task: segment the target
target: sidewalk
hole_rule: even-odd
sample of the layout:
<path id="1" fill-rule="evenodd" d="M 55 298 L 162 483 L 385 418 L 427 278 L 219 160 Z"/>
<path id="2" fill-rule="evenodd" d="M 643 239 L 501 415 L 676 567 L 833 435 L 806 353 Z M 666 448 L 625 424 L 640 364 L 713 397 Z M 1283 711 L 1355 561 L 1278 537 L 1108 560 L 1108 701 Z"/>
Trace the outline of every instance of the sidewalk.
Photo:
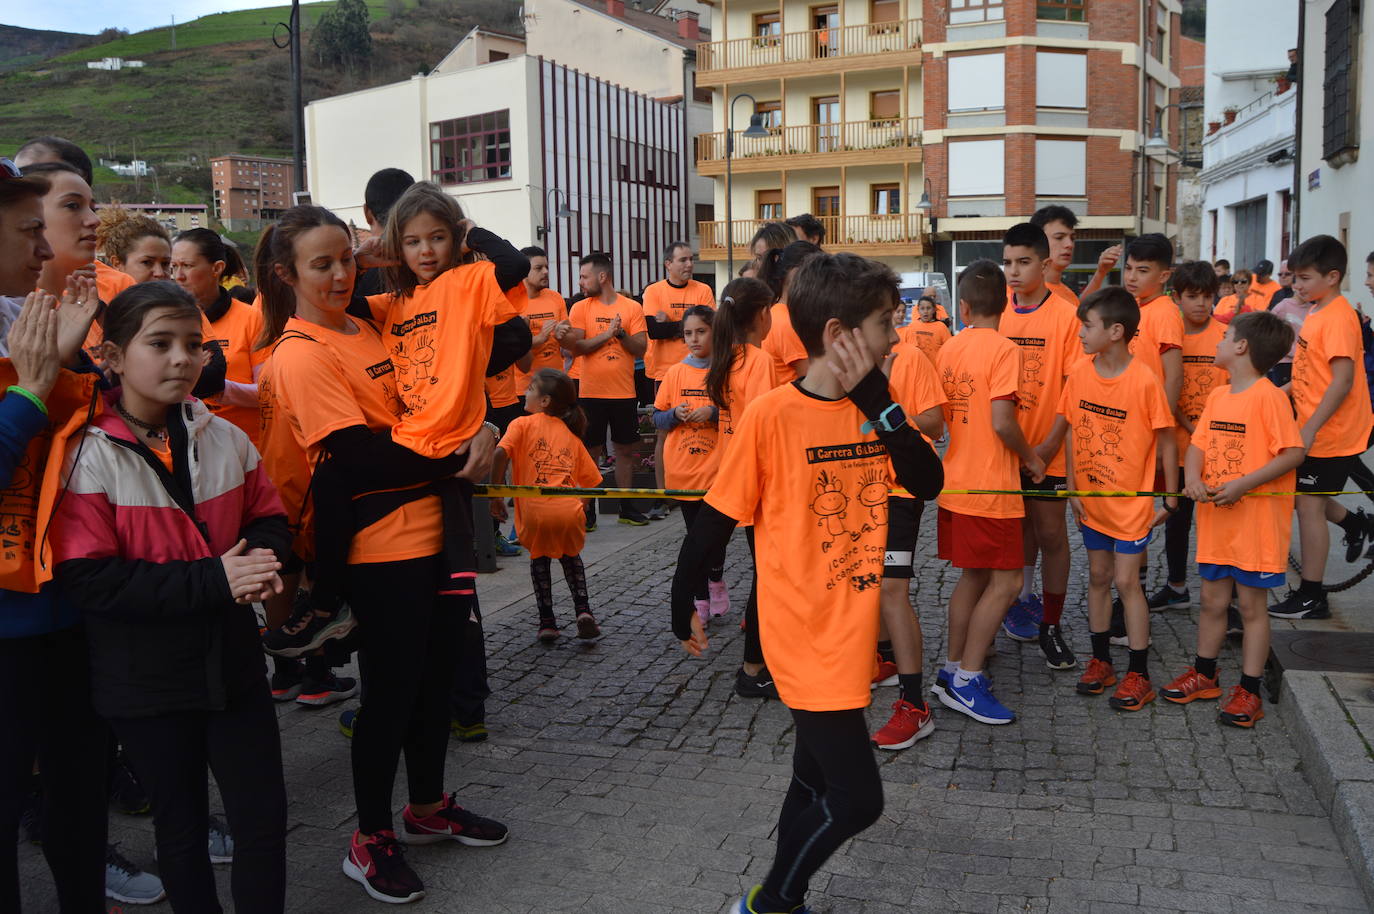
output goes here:
<path id="1" fill-rule="evenodd" d="M 937 732 L 906 752 L 880 753 L 887 807 L 879 823 L 841 849 L 813 882 L 809 904 L 816 913 L 1165 914 L 1169 912 L 1326 912 L 1370 910 L 1342 844 L 1347 826 L 1324 808 L 1301 735 L 1285 708 L 1249 732 L 1219 727 L 1210 701 L 1179 707 L 1160 702 L 1129 716 L 1073 692 L 1074 673 L 1048 671 L 1037 648 L 999 638 L 990 670 L 1000 697 L 1021 715 L 1012 725 L 990 728 L 937 708 Z M 453 912 L 717 912 L 765 874 L 774 848 L 772 832 L 790 773 L 791 718 L 779 703 L 739 699 L 731 691 L 743 644 L 737 623 L 747 590 L 748 554 L 741 535 L 731 544 L 727 574 L 737 608 L 712 626 L 708 658 L 688 658 L 668 632 L 667 593 L 683 527 L 677 513 L 644 529 L 606 523 L 587 538 L 588 584 L 606 636 L 597 644 L 538 645 L 525 557 L 503 560 L 502 571 L 480 578 L 494 694 L 488 705 L 489 743 L 450 745 L 448 783 L 465 805 L 508 822 L 513 838 L 500 848 L 424 847 L 408 855 L 430 891 L 414 910 Z M 355 820 L 346 740 L 336 730 L 336 711 L 280 708 L 289 804 L 289 911 L 313 914 L 381 910 L 338 870 Z M 958 575 L 934 557 L 934 523 L 926 518 L 912 593 L 926 634 L 926 670 L 942 655 L 945 602 Z M 1157 678 L 1172 675 L 1192 659 L 1196 610 L 1155 614 L 1151 666 Z M 49 874 L 36 848 L 19 850 L 27 912 L 55 911 Z M 151 868 L 151 822 L 111 813 L 111 833 L 128 856 Z M 1064 622 L 1075 651 L 1087 655 L 1083 569 L 1077 559 Z M 875 729 L 886 719 L 896 689 L 882 689 L 867 716 Z M 1238 650 L 1228 644 L 1221 662 L 1232 682 Z M 555 570 L 555 604 L 566 619 L 567 596 Z M 220 867 L 221 898 L 229 904 L 227 869 Z M 397 812 L 405 801 L 403 776 L 394 799 Z"/>

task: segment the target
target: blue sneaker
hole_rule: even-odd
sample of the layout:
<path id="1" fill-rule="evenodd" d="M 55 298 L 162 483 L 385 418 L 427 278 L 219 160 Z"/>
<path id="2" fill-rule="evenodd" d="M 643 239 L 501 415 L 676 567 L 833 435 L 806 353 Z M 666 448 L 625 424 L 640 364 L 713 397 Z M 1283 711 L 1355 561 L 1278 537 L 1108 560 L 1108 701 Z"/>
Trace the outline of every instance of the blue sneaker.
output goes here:
<path id="1" fill-rule="evenodd" d="M 1009 607 L 1002 624 L 1003 631 L 1014 640 L 1024 642 L 1035 641 L 1038 637 L 1040 620 L 1043 616 L 1043 608 L 1038 598 L 1033 595 L 1030 600 L 1017 600 Z"/>
<path id="2" fill-rule="evenodd" d="M 942 668 L 937 672 L 934 684 L 930 687 L 930 692 L 937 697 L 943 699 L 945 693 L 951 684 L 951 676 L 947 671 Z"/>
<path id="3" fill-rule="evenodd" d="M 347 709 L 340 713 L 338 720 L 339 729 L 344 736 L 349 739 L 353 738 L 354 730 L 358 715 L 360 709 L 356 708 Z"/>
<path id="4" fill-rule="evenodd" d="M 513 544 L 504 536 L 498 533 L 494 536 L 495 544 L 495 551 L 497 555 L 510 557 L 520 555 L 522 551 L 519 547 Z"/>
<path id="5" fill-rule="evenodd" d="M 164 899 L 166 894 L 159 876 L 143 871 L 125 857 L 112 845 L 107 845 L 105 876 L 105 896 L 128 905 L 151 905 Z"/>
<path id="6" fill-rule="evenodd" d="M 209 818 L 209 855 L 212 864 L 232 864 L 234 852 L 234 842 L 225 821 L 218 816 L 212 815 Z"/>
<path id="7" fill-rule="evenodd" d="M 756 885 L 740 898 L 738 904 L 734 909 L 733 914 L 810 914 L 810 909 L 803 906 L 795 908 L 788 912 L 763 911 L 754 907 L 753 903 L 757 895 L 761 892 L 762 886 Z"/>
<path id="8" fill-rule="evenodd" d="M 1015 714 L 999 702 L 993 694 L 987 677 L 981 673 L 961 687 L 952 682 L 939 697 L 941 702 L 947 707 L 980 722 L 992 725 L 1010 724 L 1015 718 Z"/>
<path id="9" fill-rule="evenodd" d="M 517 528 L 512 524 L 511 532 L 506 538 L 509 543 L 513 545 L 520 545 Z"/>

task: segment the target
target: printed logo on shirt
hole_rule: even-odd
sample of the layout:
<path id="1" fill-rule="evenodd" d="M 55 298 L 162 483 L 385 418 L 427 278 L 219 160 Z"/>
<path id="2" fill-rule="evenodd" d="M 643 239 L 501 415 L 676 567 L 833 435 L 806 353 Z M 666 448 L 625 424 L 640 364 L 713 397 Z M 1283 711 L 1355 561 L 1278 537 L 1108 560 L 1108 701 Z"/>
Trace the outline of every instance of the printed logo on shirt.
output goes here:
<path id="1" fill-rule="evenodd" d="M 1204 355 L 1185 355 L 1181 358 L 1185 364 L 1214 364 L 1214 356 L 1202 354 Z"/>
<path id="2" fill-rule="evenodd" d="M 572 450 L 567 447 L 560 448 L 556 451 L 551 447 L 546 439 L 541 436 L 536 441 L 530 453 L 536 472 L 535 485 L 550 485 L 556 480 L 566 479 L 572 472 L 574 465 L 574 456 Z"/>
<path id="3" fill-rule="evenodd" d="M 437 312 L 425 312 L 417 315 L 403 322 L 392 324 L 391 335 L 400 336 L 406 335 L 419 328 L 437 324 Z"/>
<path id="4" fill-rule="evenodd" d="M 370 379 L 376 380 L 389 374 L 394 374 L 395 368 L 390 359 L 385 359 L 383 361 L 367 367 L 365 370 Z"/>
<path id="5" fill-rule="evenodd" d="M 881 567 L 886 554 L 885 544 L 860 543 L 866 534 L 885 529 L 888 522 L 887 503 L 890 477 L 884 465 L 870 465 L 856 477 L 843 466 L 820 470 L 815 477 L 814 494 L 810 508 L 817 519 L 816 526 L 822 531 L 821 552 L 825 558 L 828 590 L 847 587 L 856 592 L 862 592 L 881 585 Z"/>
<path id="6" fill-rule="evenodd" d="M 952 368 L 946 368 L 941 379 L 949 410 L 952 416 L 957 416 L 961 424 L 968 424 L 969 400 L 977 390 L 972 375 L 967 372 L 956 374 Z"/>
<path id="7" fill-rule="evenodd" d="M 1213 420 L 1208 423 L 1208 435 L 1203 476 L 1208 484 L 1217 485 L 1238 477 L 1241 473 L 1245 458 L 1245 445 L 1246 423 Z"/>
<path id="8" fill-rule="evenodd" d="M 848 460 L 865 459 L 886 455 L 885 445 L 878 441 L 810 447 L 806 449 L 806 459 L 809 464 Z"/>

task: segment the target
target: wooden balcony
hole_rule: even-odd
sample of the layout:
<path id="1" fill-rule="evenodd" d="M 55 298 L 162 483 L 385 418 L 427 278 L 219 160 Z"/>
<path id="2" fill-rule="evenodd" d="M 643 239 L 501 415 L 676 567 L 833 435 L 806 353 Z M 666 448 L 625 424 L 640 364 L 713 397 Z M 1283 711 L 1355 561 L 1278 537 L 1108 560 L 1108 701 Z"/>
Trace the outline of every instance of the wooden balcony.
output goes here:
<path id="1" fill-rule="evenodd" d="M 850 252 L 870 257 L 887 256 L 922 256 L 927 253 L 925 241 L 929 228 L 924 214 L 918 213 L 818 217 L 826 229 L 825 246 L 827 250 Z M 698 222 L 701 240 L 700 255 L 702 260 L 711 261 L 727 260 L 726 223 L 722 221 Z M 733 220 L 729 233 L 734 246 L 734 259 L 741 264 L 753 257 L 747 246 L 765 220 L 755 219 Z"/>
<path id="2" fill-rule="evenodd" d="M 697 83 L 703 86 L 795 75 L 806 75 L 920 64 L 921 19 L 882 22 L 701 43 L 697 47 Z"/>
<path id="3" fill-rule="evenodd" d="M 769 137 L 753 138 L 743 137 L 737 129 L 731 163 L 733 173 L 750 173 L 802 167 L 810 168 L 921 162 L 921 134 L 923 117 L 913 117 L 826 124 L 812 124 L 769 128 Z M 723 175 L 725 171 L 725 132 L 699 134 L 696 138 L 696 165 L 698 173 L 705 176 Z"/>

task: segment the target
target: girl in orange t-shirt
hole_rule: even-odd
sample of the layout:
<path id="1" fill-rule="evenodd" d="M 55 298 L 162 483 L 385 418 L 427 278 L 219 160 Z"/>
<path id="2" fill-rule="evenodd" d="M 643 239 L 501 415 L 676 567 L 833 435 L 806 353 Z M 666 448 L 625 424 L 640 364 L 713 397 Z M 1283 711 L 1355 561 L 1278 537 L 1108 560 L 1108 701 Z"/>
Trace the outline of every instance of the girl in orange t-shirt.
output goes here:
<path id="1" fill-rule="evenodd" d="M 809 364 L 809 357 L 792 324 L 787 302 L 787 287 L 793 274 L 807 258 L 822 251 L 818 246 L 806 241 L 797 241 L 780 250 L 774 249 L 765 252 L 760 262 L 759 278 L 771 288 L 777 303 L 773 306 L 771 328 L 762 342 L 762 348 L 773 357 L 780 384 L 805 377 Z"/>
<path id="2" fill-rule="evenodd" d="M 654 424 L 667 434 L 664 449 L 665 482 L 669 488 L 707 490 L 714 481 L 720 459 L 718 422 L 720 414 L 707 392 L 707 374 L 710 366 L 713 310 L 698 304 L 686 310 L 683 316 L 683 333 L 688 352 L 684 360 L 671 366 L 664 375 L 655 400 Z M 723 579 L 724 549 L 712 555 L 707 579 L 698 582 L 695 603 L 696 612 L 704 624 L 711 616 L 722 615 L 729 610 L 729 595 Z M 701 505 L 700 500 L 680 499 L 683 519 L 689 534 Z"/>
<path id="3" fill-rule="evenodd" d="M 588 487 L 598 485 L 602 478 L 582 439 L 587 424 L 570 377 L 555 368 L 542 368 L 535 372 L 525 393 L 524 408 L 528 415 L 514 419 L 497 446 L 491 478 L 502 479 L 509 465 L 514 484 L 556 487 Z M 585 541 L 584 511 L 580 499 L 565 497 L 529 497 L 516 499 L 516 526 L 521 544 L 530 551 L 531 573 L 539 616 L 537 639 L 545 643 L 556 641 L 560 634 L 552 603 L 551 559 L 558 558 L 573 599 L 579 639 L 590 640 L 600 636 L 600 630 L 590 609 L 584 564 L 580 554 Z M 491 499 L 492 514 L 500 520 L 507 518 L 503 499 Z"/>

